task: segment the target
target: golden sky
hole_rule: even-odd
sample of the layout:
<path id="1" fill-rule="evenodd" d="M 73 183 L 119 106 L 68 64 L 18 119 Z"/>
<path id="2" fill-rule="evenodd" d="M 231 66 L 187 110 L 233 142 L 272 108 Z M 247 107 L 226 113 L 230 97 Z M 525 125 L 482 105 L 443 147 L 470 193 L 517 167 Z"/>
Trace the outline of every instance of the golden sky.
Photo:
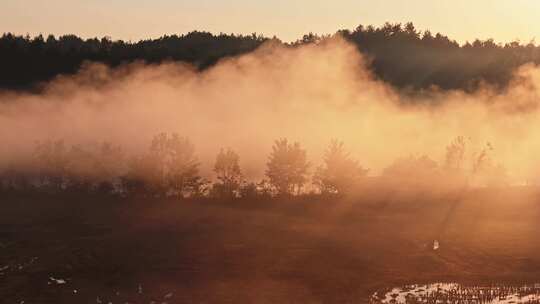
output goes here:
<path id="1" fill-rule="evenodd" d="M 73 33 L 84 37 L 109 36 L 115 39 L 133 40 L 158 37 L 164 34 L 179 34 L 194 30 L 205 30 L 217 33 L 261 33 L 267 36 L 275 35 L 286 41 L 294 40 L 309 32 L 321 33 L 331 33 L 344 28 L 354 29 L 358 24 L 369 24 L 380 25 L 386 22 L 402 22 L 413 21 L 418 29 L 427 29 L 445 34 L 461 42 L 468 40 L 493 38 L 497 41 L 502 42 L 519 39 L 523 42 L 528 42 L 540 34 L 540 0 L 395 0 L 391 1 L 347 0 L 322 1 L 318 0 L 174 0 L 0 0 L 0 32 L 13 32 L 19 34 L 60 34 Z"/>

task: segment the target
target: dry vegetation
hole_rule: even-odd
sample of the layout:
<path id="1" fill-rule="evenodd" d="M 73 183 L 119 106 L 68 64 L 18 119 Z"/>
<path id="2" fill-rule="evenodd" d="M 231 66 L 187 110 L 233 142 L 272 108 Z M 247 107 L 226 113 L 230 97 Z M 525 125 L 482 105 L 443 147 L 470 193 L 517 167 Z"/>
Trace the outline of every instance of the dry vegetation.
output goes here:
<path id="1" fill-rule="evenodd" d="M 540 208 L 537 191 L 530 188 L 510 188 L 505 190 L 483 189 L 442 196 L 419 194 L 406 196 L 391 192 L 366 194 L 363 198 L 347 201 L 317 197 L 299 197 L 291 199 L 214 201 L 206 199 L 182 201 L 161 199 L 99 199 L 71 194 L 45 196 L 19 195 L 7 198 L 2 205 L 1 220 L 2 225 L 0 267 L 8 266 L 0 276 L 0 292 L 7 303 L 45 303 L 93 303 L 97 296 L 104 301 L 139 303 L 164 300 L 165 294 L 174 293 L 168 303 L 202 302 L 210 303 L 267 302 L 292 303 L 334 303 L 365 302 L 377 290 L 405 284 L 447 281 L 468 284 L 515 284 L 534 283 L 540 275 L 539 242 L 537 236 Z M 51 278 L 67 280 L 66 284 L 49 283 Z M 434 252 L 432 245 L 435 239 L 440 242 L 440 248 Z M 139 284 L 144 291 L 139 295 Z"/>

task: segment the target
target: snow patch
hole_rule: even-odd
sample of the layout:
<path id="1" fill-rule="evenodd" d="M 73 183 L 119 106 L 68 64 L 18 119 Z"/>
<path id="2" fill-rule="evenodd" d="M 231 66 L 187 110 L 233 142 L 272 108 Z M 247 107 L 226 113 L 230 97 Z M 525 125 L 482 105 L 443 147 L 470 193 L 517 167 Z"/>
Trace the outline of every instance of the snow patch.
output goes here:
<path id="1" fill-rule="evenodd" d="M 63 279 L 57 279 L 53 277 L 49 277 L 49 280 L 59 285 L 62 285 L 67 283 L 67 281 Z"/>
<path id="2" fill-rule="evenodd" d="M 475 287 L 468 287 L 453 283 L 434 283 L 436 284 L 418 285 L 408 285 L 400 288 L 396 287 L 382 292 L 376 292 L 372 295 L 370 303 L 391 304 L 420 303 L 435 303 L 439 304 L 452 303 L 471 303 L 504 304 L 537 303 L 540 301 L 540 284 L 535 284 L 531 286 L 513 287 L 508 286 L 488 287 L 477 286 Z"/>

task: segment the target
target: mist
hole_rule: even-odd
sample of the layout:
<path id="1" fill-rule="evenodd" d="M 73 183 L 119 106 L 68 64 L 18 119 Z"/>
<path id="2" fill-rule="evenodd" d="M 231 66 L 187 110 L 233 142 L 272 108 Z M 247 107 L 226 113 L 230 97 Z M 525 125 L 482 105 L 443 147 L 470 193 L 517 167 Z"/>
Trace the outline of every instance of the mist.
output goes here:
<path id="1" fill-rule="evenodd" d="M 274 140 L 282 138 L 300 142 L 307 150 L 310 163 L 318 164 L 327 145 L 333 137 L 342 140 L 361 165 L 370 169 L 370 175 L 377 175 L 397 158 L 412 155 L 427 155 L 437 161 L 444 160 L 447 145 L 457 136 L 465 136 L 475 152 L 489 142 L 493 159 L 505 167 L 513 183 L 520 184 L 538 181 L 539 176 L 540 131 L 539 102 L 540 69 L 532 65 L 523 66 L 516 71 L 509 86 L 503 91 L 484 85 L 472 92 L 458 90 L 446 91 L 435 88 L 408 95 L 377 79 L 369 70 L 369 63 L 353 45 L 336 36 L 318 43 L 292 47 L 269 41 L 255 51 L 242 56 L 223 59 L 211 68 L 201 71 L 188 64 L 174 63 L 151 65 L 139 62 L 112 69 L 100 64 L 87 63 L 76 76 L 61 76 L 46 84 L 40 94 L 6 91 L 0 94 L 0 166 L 29 166 L 36 142 L 52 139 L 61 139 L 70 144 L 93 144 L 106 141 L 121 145 L 127 154 L 141 153 L 147 149 L 152 136 L 160 132 L 174 132 L 190 138 L 196 148 L 203 174 L 209 177 L 216 153 L 223 147 L 233 149 L 239 153 L 244 176 L 254 179 L 262 177 L 267 157 Z"/>

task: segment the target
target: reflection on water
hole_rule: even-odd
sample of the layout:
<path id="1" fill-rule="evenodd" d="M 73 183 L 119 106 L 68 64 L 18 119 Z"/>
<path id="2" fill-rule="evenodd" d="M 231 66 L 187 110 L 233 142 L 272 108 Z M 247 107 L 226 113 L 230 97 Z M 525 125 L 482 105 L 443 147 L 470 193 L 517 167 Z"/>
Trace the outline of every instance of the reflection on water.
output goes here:
<path id="1" fill-rule="evenodd" d="M 486 303 L 516 304 L 525 303 L 536 304 L 540 304 L 540 284 L 519 287 L 515 286 L 464 286 L 454 283 L 436 283 L 425 285 L 408 285 L 403 287 L 388 289 L 383 291 L 379 291 L 373 294 L 370 300 L 371 303 L 388 303 L 392 304 L 407 303 L 431 303 L 435 304 L 456 303 L 476 303 L 481 304 Z"/>

